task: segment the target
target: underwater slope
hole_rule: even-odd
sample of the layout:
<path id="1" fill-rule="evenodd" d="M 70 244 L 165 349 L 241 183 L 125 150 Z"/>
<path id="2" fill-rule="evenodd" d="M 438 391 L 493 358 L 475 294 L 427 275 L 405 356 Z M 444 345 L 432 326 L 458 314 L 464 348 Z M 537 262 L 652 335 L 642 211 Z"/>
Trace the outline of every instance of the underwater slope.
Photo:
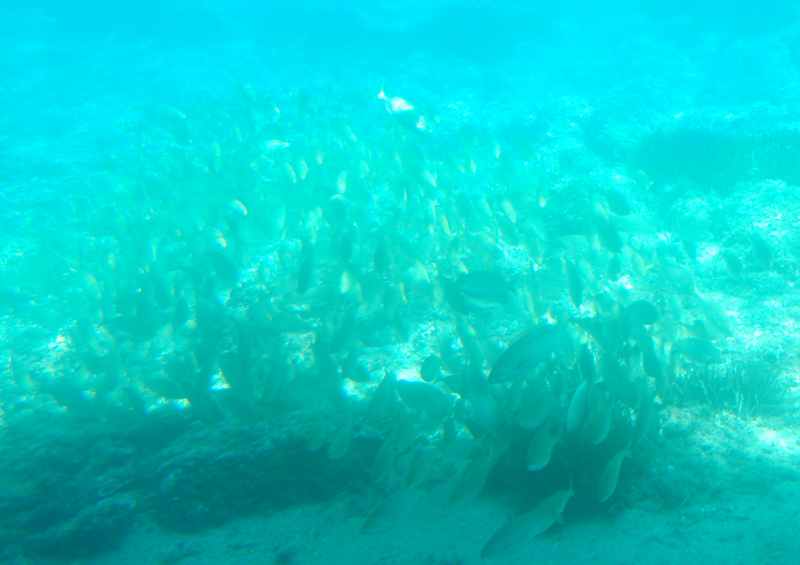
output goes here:
<path id="1" fill-rule="evenodd" d="M 643 12 L 574 3 L 536 7 L 525 3 L 365 4 L 334 10 L 325 4 L 259 11 L 248 1 L 218 5 L 181 1 L 115 9 L 95 2 L 40 12 L 27 29 L 19 6 L 3 42 L 13 56 L 0 59 L 0 182 L 0 557 L 8 562 L 283 562 L 450 563 L 542 561 L 794 563 L 797 482 L 798 302 L 798 44 L 792 7 L 768 3 L 746 18 L 727 7 L 647 4 Z"/>
<path id="2" fill-rule="evenodd" d="M 533 542 L 568 515 L 576 521 L 608 511 L 624 488 L 647 483 L 646 462 L 675 407 L 701 403 L 752 413 L 779 407 L 785 388 L 778 378 L 794 359 L 790 354 L 762 356 L 772 342 L 754 342 L 752 288 L 782 289 L 794 263 L 772 231 L 738 234 L 737 227 L 697 213 L 696 187 L 702 183 L 722 197 L 738 183 L 770 186 L 760 167 L 740 168 L 734 177 L 691 176 L 703 163 L 685 167 L 686 177 L 670 177 L 668 159 L 697 160 L 668 146 L 683 146 L 695 131 L 654 124 L 626 145 L 604 135 L 619 160 L 611 162 L 592 149 L 599 128 L 626 127 L 623 121 L 599 124 L 572 100 L 555 99 L 530 121 L 513 127 L 468 125 L 389 94 L 290 95 L 276 98 L 244 85 L 236 98 L 192 108 L 160 107 L 149 115 L 132 150 L 117 156 L 92 178 L 94 196 L 69 195 L 59 216 L 19 229 L 4 247 L 2 411 L 5 488 L 2 532 L 9 556 L 84 558 L 120 544 L 135 517 L 154 521 L 167 530 L 198 531 L 244 516 L 322 502 L 347 492 L 361 501 L 360 526 L 367 533 L 391 512 L 392 494 L 407 488 L 438 489 L 453 507 L 488 497 L 504 507 L 480 552 L 492 560 Z M 704 123 L 699 143 L 732 136 Z M 710 164 L 739 158 L 725 140 Z M 691 215 L 695 223 L 675 222 L 680 213 Z"/>

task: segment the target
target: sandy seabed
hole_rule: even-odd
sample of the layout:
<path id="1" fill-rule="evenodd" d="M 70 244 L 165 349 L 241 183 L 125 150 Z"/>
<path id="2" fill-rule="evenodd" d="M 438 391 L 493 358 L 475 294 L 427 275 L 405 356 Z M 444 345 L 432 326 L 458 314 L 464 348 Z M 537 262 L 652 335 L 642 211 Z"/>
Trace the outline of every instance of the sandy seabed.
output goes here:
<path id="1" fill-rule="evenodd" d="M 796 535 L 800 514 L 800 432 L 784 419 L 782 428 L 762 420 L 743 420 L 726 413 L 708 414 L 690 410 L 671 410 L 662 435 L 643 456 L 629 462 L 619 490 L 604 512 L 575 516 L 567 510 L 563 524 L 525 542 L 509 545 L 490 559 L 481 559 L 481 548 L 508 516 L 508 509 L 497 500 L 486 497 L 451 504 L 444 489 L 407 490 L 390 497 L 365 529 L 364 502 L 351 494 L 323 504 L 294 507 L 263 516 L 243 518 L 214 529 L 190 535 L 169 533 L 141 519 L 118 550 L 85 562 L 93 565 L 164 564 L 366 564 L 462 565 L 483 563 L 590 564 L 742 564 L 795 564 L 800 554 L 800 536 Z"/>

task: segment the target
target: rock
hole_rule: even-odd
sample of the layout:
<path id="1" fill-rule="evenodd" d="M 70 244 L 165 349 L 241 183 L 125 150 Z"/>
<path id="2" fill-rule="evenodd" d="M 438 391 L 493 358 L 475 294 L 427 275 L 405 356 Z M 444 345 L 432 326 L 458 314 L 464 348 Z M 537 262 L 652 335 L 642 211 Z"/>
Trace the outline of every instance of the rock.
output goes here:
<path id="1" fill-rule="evenodd" d="M 238 516 L 328 499 L 345 490 L 356 488 L 366 483 L 368 465 L 379 444 L 373 439 L 355 435 L 347 457 L 331 460 L 324 449 L 313 449 L 298 431 L 302 427 L 295 425 L 273 425 L 244 428 L 233 426 L 218 429 L 214 438 L 204 431 L 200 437 L 189 433 L 153 461 L 152 476 L 154 518 L 163 527 L 177 531 L 196 531 L 219 525 Z"/>
<path id="2" fill-rule="evenodd" d="M 131 526 L 137 502 L 131 496 L 116 496 L 104 499 L 89 507 L 83 509 L 73 517 L 40 533 L 35 534 L 26 539 L 25 548 L 27 554 L 43 557 L 67 559 L 76 558 L 84 558 L 114 549 L 120 545 Z"/>

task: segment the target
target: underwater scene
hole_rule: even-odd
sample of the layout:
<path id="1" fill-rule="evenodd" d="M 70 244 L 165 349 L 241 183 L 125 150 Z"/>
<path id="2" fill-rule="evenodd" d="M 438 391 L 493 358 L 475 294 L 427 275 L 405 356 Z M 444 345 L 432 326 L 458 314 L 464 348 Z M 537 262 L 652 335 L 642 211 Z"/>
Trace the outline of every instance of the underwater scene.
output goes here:
<path id="1" fill-rule="evenodd" d="M 736 3 L 679 0 L 526 2 L 475 0 L 312 2 L 181 0 L 122 2 L 44 0 L 0 6 L 0 562 L 12 564 L 166 565 L 249 564 L 403 565 L 550 564 L 800 564 L 800 52 L 800 6 L 786 0 Z"/>

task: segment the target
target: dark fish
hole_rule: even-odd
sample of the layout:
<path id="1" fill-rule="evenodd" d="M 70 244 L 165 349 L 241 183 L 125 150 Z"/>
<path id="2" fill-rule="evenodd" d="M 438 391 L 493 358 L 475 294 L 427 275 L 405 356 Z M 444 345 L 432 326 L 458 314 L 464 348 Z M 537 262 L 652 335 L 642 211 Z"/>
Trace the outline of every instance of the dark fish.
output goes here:
<path id="1" fill-rule="evenodd" d="M 642 355 L 642 367 L 647 375 L 654 379 L 658 388 L 662 390 L 665 384 L 664 373 L 655 350 L 652 338 L 646 335 L 639 336 L 639 344 Z"/>
<path id="2" fill-rule="evenodd" d="M 501 383 L 524 378 L 535 370 L 540 364 L 558 357 L 571 355 L 572 349 L 572 344 L 565 328 L 560 325 L 539 325 L 530 330 L 505 350 L 496 361 L 490 373 L 490 380 L 495 383 Z"/>
<path id="3" fill-rule="evenodd" d="M 631 454 L 628 445 L 615 454 L 605 465 L 595 485 L 595 496 L 597 501 L 601 503 L 605 502 L 615 493 L 619 480 L 621 466 L 625 458 Z"/>
<path id="4" fill-rule="evenodd" d="M 578 360 L 580 371 L 586 381 L 591 383 L 597 381 L 597 373 L 595 363 L 595 359 L 593 354 L 587 345 L 584 344 L 580 349 Z"/>
<path id="5" fill-rule="evenodd" d="M 597 234 L 601 242 L 605 248 L 612 252 L 617 253 L 622 250 L 623 242 L 619 233 L 615 226 L 608 220 L 603 218 L 602 218 L 597 218 L 596 221 Z"/>
<path id="6" fill-rule="evenodd" d="M 498 273 L 490 271 L 472 271 L 461 276 L 458 281 L 459 288 L 465 296 L 497 303 L 504 303 L 508 300 L 510 292 L 510 285 L 503 276 Z"/>
<path id="7" fill-rule="evenodd" d="M 723 252 L 723 258 L 729 271 L 735 276 L 737 276 L 741 274 L 743 270 L 743 266 L 741 261 L 736 254 L 730 251 Z"/>
<path id="8" fill-rule="evenodd" d="M 677 342 L 673 345 L 672 352 L 673 355 L 679 354 L 699 363 L 715 364 L 722 362 L 722 354 L 720 350 L 714 346 L 712 342 L 705 339 L 694 337 L 688 337 Z"/>
<path id="9" fill-rule="evenodd" d="M 485 393 L 474 393 L 466 396 L 465 398 L 456 408 L 460 413 L 460 419 L 473 436 L 477 438 L 488 436 L 498 429 L 501 417 L 497 401 L 487 392 Z"/>
<path id="10" fill-rule="evenodd" d="M 690 239 L 684 239 L 682 243 L 683 248 L 687 256 L 693 261 L 697 260 L 698 244 L 696 240 Z"/>
<path id="11" fill-rule="evenodd" d="M 359 360 L 357 352 L 353 349 L 349 354 L 345 360 L 343 366 L 343 372 L 345 377 L 357 382 L 369 382 L 370 378 L 370 374 L 366 365 Z"/>
<path id="12" fill-rule="evenodd" d="M 353 257 L 355 242 L 355 234 L 351 231 L 344 231 L 334 243 L 334 253 L 338 255 L 342 263 L 349 264 Z"/>
<path id="13" fill-rule="evenodd" d="M 443 286 L 447 297 L 453 308 L 462 312 L 473 310 L 489 304 L 502 305 L 507 304 L 511 297 L 511 287 L 504 277 L 498 273 L 487 271 L 473 271 L 462 275 L 456 279 L 451 281 L 445 280 Z"/>
<path id="14" fill-rule="evenodd" d="M 441 376 L 441 361 L 437 355 L 429 355 L 423 362 L 421 369 L 421 378 L 427 382 L 434 382 L 440 380 Z"/>
<path id="15" fill-rule="evenodd" d="M 616 351 L 624 341 L 626 334 L 619 319 L 614 317 L 607 317 L 605 318 L 595 317 L 593 318 L 575 318 L 574 321 L 594 338 L 604 351 L 609 352 Z"/>
<path id="16" fill-rule="evenodd" d="M 221 249 L 211 248 L 208 254 L 209 264 L 218 278 L 229 283 L 236 281 L 239 275 L 239 268 L 232 254 Z"/>
<path id="17" fill-rule="evenodd" d="M 608 266 L 607 274 L 608 278 L 613 279 L 617 279 L 620 275 L 622 270 L 622 266 L 619 257 L 615 255 L 610 259 Z"/>
<path id="18" fill-rule="evenodd" d="M 30 305 L 32 301 L 32 296 L 19 289 L 8 287 L 0 287 L 0 310 L 13 310 L 22 306 Z"/>
<path id="19" fill-rule="evenodd" d="M 416 412 L 423 413 L 438 422 L 442 421 L 450 412 L 452 405 L 451 397 L 446 394 L 442 389 L 435 385 L 421 380 L 402 380 L 397 380 L 396 387 L 397 393 L 406 405 L 409 408 Z"/>
<path id="20" fill-rule="evenodd" d="M 580 306 L 583 301 L 583 290 L 584 288 L 579 271 L 572 261 L 566 260 L 566 270 L 569 294 L 573 304 L 576 306 Z"/>
<path id="21" fill-rule="evenodd" d="M 385 239 L 379 238 L 376 244 L 373 256 L 373 267 L 376 272 L 383 273 L 387 271 L 390 265 L 390 256 Z"/>
<path id="22" fill-rule="evenodd" d="M 303 240 L 302 252 L 297 277 L 297 289 L 298 293 L 303 294 L 308 290 L 311 284 L 313 275 L 315 253 L 313 244 Z"/>
<path id="23" fill-rule="evenodd" d="M 657 308 L 651 302 L 644 300 L 637 300 L 632 303 L 624 310 L 623 317 L 626 326 L 631 329 L 645 325 L 650 325 L 656 323 L 660 317 Z"/>
<path id="24" fill-rule="evenodd" d="M 574 494 L 574 490 L 571 488 L 558 491 L 540 501 L 537 505 L 524 513 L 510 516 L 505 522 L 487 541 L 483 547 L 480 555 L 482 559 L 492 559 L 508 552 L 525 549 L 535 538 L 548 530 L 562 519 L 562 515 L 568 503 Z"/>
<path id="25" fill-rule="evenodd" d="M 629 382 L 630 371 L 627 365 L 620 361 L 616 354 L 603 354 L 600 358 L 600 373 L 602 381 L 606 383 L 610 390 L 617 394 L 622 390 L 627 389 Z"/>
<path id="26" fill-rule="evenodd" d="M 765 270 L 770 268 L 773 260 L 773 253 L 768 243 L 758 234 L 753 234 L 751 238 L 751 257 L 753 266 L 758 270 Z"/>
<path id="27" fill-rule="evenodd" d="M 609 190 L 606 194 L 606 199 L 610 210 L 615 214 L 622 216 L 627 215 L 631 213 L 631 208 L 629 203 L 627 197 L 617 190 Z"/>

